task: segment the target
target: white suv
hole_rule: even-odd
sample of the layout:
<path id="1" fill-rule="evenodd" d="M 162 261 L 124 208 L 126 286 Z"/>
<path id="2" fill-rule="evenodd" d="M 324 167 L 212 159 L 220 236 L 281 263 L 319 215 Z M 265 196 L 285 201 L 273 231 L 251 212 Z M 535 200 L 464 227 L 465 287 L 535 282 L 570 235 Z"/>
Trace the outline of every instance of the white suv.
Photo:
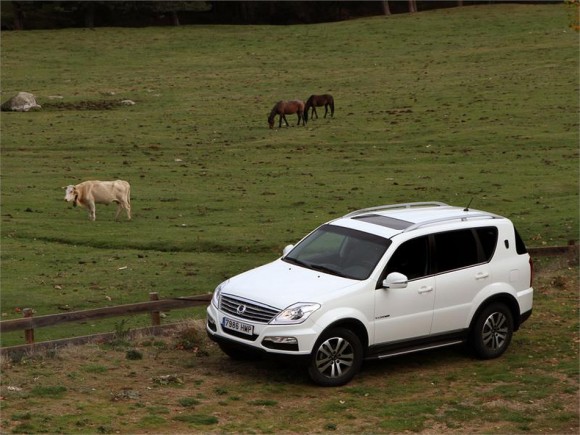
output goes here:
<path id="1" fill-rule="evenodd" d="M 531 315 L 533 302 L 532 262 L 520 237 L 509 219 L 490 213 L 450 206 L 439 202 L 388 205 L 359 210 L 320 226 L 294 246 L 286 246 L 282 258 L 229 279 L 217 287 L 207 311 L 207 334 L 232 358 L 245 359 L 264 354 L 305 360 L 312 381 L 325 386 L 336 386 L 348 383 L 359 370 L 364 359 L 381 358 L 468 342 L 478 357 L 486 359 L 500 356 L 509 346 L 513 333 Z"/>

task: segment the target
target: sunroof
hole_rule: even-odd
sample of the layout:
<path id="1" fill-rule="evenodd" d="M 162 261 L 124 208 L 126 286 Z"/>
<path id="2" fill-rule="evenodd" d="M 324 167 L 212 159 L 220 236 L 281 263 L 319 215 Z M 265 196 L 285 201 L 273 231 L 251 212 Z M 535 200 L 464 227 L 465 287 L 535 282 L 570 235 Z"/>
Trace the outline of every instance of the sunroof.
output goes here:
<path id="1" fill-rule="evenodd" d="M 389 228 L 397 230 L 404 230 L 412 225 L 414 223 L 406 221 L 385 216 L 376 214 L 366 214 L 368 215 L 356 216 L 352 218 L 355 219 L 378 225 Z"/>

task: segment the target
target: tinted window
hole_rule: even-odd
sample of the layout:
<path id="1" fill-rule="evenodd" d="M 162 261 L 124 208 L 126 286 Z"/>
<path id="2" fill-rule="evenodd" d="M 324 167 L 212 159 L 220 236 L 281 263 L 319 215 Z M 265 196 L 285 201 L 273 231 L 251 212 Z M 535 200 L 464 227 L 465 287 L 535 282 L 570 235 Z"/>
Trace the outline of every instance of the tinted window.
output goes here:
<path id="1" fill-rule="evenodd" d="M 428 274 L 429 254 L 428 256 L 429 249 L 428 239 L 426 236 L 410 240 L 399 246 L 389 261 L 387 266 L 386 275 L 392 272 L 398 272 L 406 275 L 409 280 L 419 278 Z"/>
<path id="2" fill-rule="evenodd" d="M 482 247 L 485 261 L 488 262 L 490 261 L 495 251 L 497 243 L 498 237 L 498 231 L 496 227 L 485 227 L 483 228 L 477 228 L 476 230 L 480 243 Z"/>
<path id="3" fill-rule="evenodd" d="M 401 220 L 395 218 L 379 215 L 372 214 L 358 217 L 353 217 L 353 219 L 359 220 L 371 223 L 389 228 L 402 230 L 409 227 L 413 224 L 407 221 Z"/>
<path id="4" fill-rule="evenodd" d="M 479 263 L 478 249 L 473 230 L 469 229 L 434 234 L 435 246 L 436 251 L 435 260 L 438 272 L 442 272 L 467 267 Z"/>
<path id="5" fill-rule="evenodd" d="M 515 233 L 516 245 L 516 252 L 521 255 L 527 253 L 527 249 L 523 240 L 520 236 L 516 229 L 514 228 Z"/>
<path id="6" fill-rule="evenodd" d="M 326 224 L 320 227 L 298 244 L 283 260 L 287 262 L 320 271 L 358 280 L 367 279 L 373 271 L 391 242 L 387 239 L 360 231 Z"/>

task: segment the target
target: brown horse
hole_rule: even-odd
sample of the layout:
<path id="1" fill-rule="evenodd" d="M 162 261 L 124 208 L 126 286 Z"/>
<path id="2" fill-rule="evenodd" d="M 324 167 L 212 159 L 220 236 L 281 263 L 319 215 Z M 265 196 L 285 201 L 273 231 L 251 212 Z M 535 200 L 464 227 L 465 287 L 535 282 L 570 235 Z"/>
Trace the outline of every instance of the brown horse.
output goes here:
<path id="1" fill-rule="evenodd" d="M 303 101 L 299 100 L 288 100 L 290 101 L 281 100 L 276 103 L 273 108 L 268 118 L 268 123 L 270 128 L 273 128 L 275 121 L 275 116 L 279 114 L 279 128 L 281 128 L 282 119 L 286 124 L 286 126 L 289 126 L 288 122 L 285 116 L 287 114 L 292 114 L 296 113 L 298 117 L 298 121 L 297 125 L 301 125 L 300 124 L 301 119 L 304 126 L 305 121 L 304 120 L 304 110 L 305 106 Z"/>
<path id="2" fill-rule="evenodd" d="M 307 123 L 308 119 L 308 112 L 311 107 L 312 109 L 312 117 L 316 116 L 318 118 L 316 107 L 325 106 L 325 112 L 324 116 L 326 119 L 329 107 L 331 112 L 331 118 L 334 114 L 334 100 L 332 95 L 328 94 L 323 95 L 311 95 L 308 99 L 305 106 L 305 112 L 304 119 Z"/>

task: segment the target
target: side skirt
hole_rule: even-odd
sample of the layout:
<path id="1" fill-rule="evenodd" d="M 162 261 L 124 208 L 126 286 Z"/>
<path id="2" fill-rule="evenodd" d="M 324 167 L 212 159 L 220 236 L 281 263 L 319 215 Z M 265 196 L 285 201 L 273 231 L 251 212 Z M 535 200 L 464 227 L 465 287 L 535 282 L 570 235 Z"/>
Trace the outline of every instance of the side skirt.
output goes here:
<path id="1" fill-rule="evenodd" d="M 365 359 L 369 360 L 376 359 L 383 359 L 416 352 L 450 346 L 460 344 L 466 342 L 468 337 L 468 329 L 446 334 L 419 338 L 410 340 L 393 342 L 389 343 L 370 346 Z"/>

